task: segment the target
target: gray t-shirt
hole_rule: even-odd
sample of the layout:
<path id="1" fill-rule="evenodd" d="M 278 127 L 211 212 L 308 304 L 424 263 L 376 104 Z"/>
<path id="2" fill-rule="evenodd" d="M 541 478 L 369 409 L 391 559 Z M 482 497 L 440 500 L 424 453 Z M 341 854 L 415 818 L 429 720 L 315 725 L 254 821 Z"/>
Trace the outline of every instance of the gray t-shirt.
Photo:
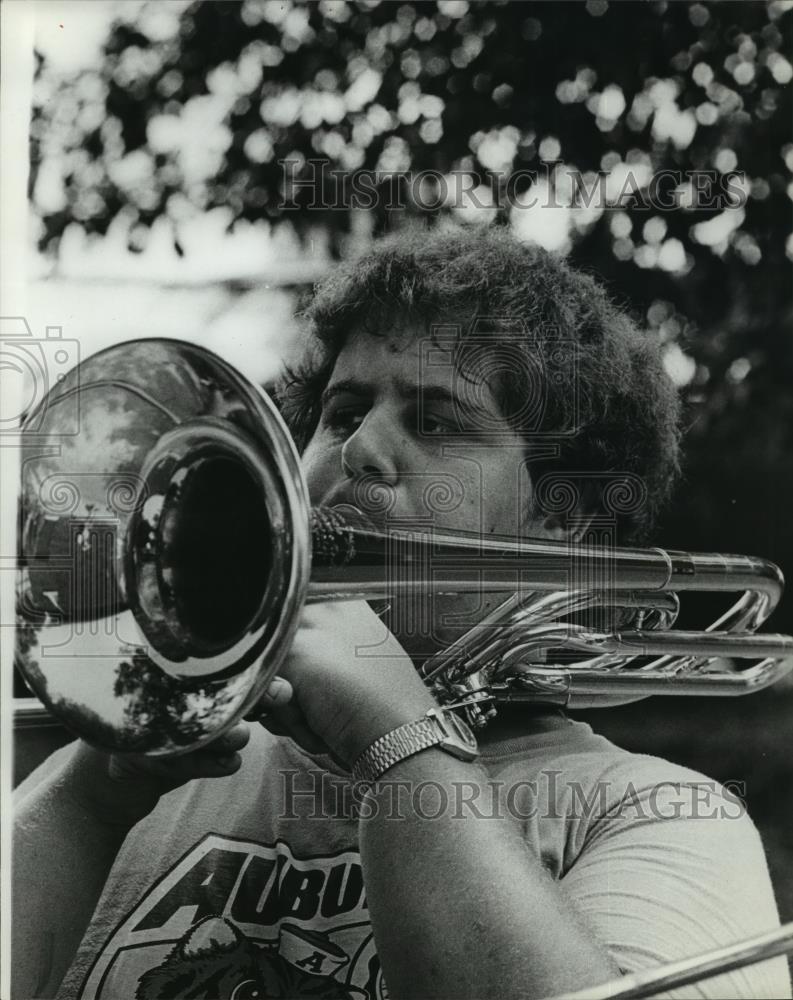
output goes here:
<path id="1" fill-rule="evenodd" d="M 219 997 L 241 1000 L 278 996 L 383 998 L 387 995 L 369 919 L 357 841 L 361 810 L 372 809 L 372 799 L 356 797 L 347 779 L 326 757 L 307 758 L 289 739 L 276 738 L 257 726 L 235 777 L 193 782 L 169 794 L 126 838 L 59 997 L 110 1000 Z M 484 740 L 482 760 L 489 782 L 446 788 L 431 782 L 411 788 L 393 782 L 377 800 L 396 823 L 407 808 L 420 809 L 428 821 L 442 809 L 453 809 L 463 822 L 498 815 L 520 824 L 526 841 L 624 972 L 647 968 L 717 947 L 780 925 L 759 836 L 737 798 L 699 774 L 656 758 L 629 754 L 559 713 L 528 719 L 526 735 L 506 739 L 495 733 Z M 781 958 L 690 986 L 675 996 L 770 998 L 791 995 L 787 963 Z"/>

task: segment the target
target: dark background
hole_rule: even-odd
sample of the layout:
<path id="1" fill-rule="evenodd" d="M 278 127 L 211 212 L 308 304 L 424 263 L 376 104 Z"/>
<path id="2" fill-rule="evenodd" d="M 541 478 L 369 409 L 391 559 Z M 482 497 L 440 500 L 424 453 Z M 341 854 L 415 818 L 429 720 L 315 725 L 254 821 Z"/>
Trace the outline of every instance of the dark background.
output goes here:
<path id="1" fill-rule="evenodd" d="M 170 28 L 151 7 L 130 5 L 109 32 L 99 66 L 70 74 L 55 69 L 39 54 L 32 124 L 31 197 L 39 222 L 39 250 L 57 262 L 62 234 L 75 225 L 96 240 L 121 213 L 127 219 L 129 251 L 143 253 L 154 221 L 169 219 L 177 254 L 184 255 L 179 224 L 185 213 L 225 206 L 231 230 L 242 220 L 292 226 L 307 249 L 321 229 L 335 258 L 360 251 L 369 239 L 422 213 L 416 204 L 398 211 L 312 210 L 299 195 L 289 210 L 282 209 L 284 176 L 278 160 L 320 160 L 338 169 L 467 170 L 489 183 L 492 168 L 542 170 L 558 161 L 579 170 L 713 171 L 715 189 L 735 177 L 743 204 L 728 210 L 712 201 L 661 213 L 632 199 L 577 219 L 560 249 L 575 263 L 600 275 L 611 290 L 667 348 L 686 402 L 686 478 L 662 526 L 659 543 L 682 549 L 747 553 L 767 557 L 793 573 L 793 337 L 791 333 L 791 5 L 759 3 L 397 3 L 275 4 L 247 2 L 177 4 Z M 680 761 L 718 779 L 745 781 L 748 805 L 764 837 L 784 918 L 793 920 L 793 687 L 782 685 L 747 699 L 661 699 L 587 715 L 594 725 L 623 746 Z M 178 132 L 187 109 L 204 108 L 209 167 L 195 168 Z M 456 213 L 448 207 L 426 214 L 430 224 L 480 224 L 475 213 Z M 56 164 L 61 200 L 42 197 L 41 170 Z M 791 631 L 792 590 L 769 622 L 771 630 Z M 505 206 L 484 216 L 515 222 Z M 715 618 L 719 603 L 704 608 Z"/>

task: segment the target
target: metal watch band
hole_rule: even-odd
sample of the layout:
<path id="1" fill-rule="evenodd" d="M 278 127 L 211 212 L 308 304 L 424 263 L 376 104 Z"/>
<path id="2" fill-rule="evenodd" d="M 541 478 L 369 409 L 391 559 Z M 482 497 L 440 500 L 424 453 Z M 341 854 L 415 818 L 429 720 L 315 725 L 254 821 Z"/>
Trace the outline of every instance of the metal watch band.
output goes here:
<path id="1" fill-rule="evenodd" d="M 356 760 L 352 768 L 352 777 L 355 782 L 362 782 L 371 785 L 386 771 L 394 765 L 424 750 L 439 745 L 445 737 L 436 723 L 430 718 L 425 718 L 400 726 L 374 741 Z"/>

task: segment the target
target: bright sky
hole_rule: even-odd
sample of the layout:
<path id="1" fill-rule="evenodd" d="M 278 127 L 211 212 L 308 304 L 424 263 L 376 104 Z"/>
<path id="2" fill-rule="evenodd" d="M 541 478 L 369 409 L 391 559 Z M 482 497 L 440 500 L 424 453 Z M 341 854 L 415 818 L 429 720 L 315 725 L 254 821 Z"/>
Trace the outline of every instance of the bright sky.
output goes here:
<path id="1" fill-rule="evenodd" d="M 38 50 L 60 71 L 71 72 L 100 63 L 101 47 L 113 19 L 121 8 L 130 13 L 142 6 L 142 0 L 38 0 L 30 6 L 35 18 L 35 43 Z"/>

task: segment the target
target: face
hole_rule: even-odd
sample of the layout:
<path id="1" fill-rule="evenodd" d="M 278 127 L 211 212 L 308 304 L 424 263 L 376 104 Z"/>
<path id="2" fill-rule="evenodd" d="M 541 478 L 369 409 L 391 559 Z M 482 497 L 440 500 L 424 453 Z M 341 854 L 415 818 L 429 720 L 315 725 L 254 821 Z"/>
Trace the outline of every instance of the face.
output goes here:
<path id="1" fill-rule="evenodd" d="M 531 483 L 525 460 L 525 445 L 501 414 L 496 398 L 487 386 L 475 384 L 456 370 L 452 356 L 407 329 L 383 337 L 360 332 L 351 336 L 339 356 L 326 389 L 319 424 L 304 453 L 303 465 L 313 505 L 347 503 L 360 508 L 376 521 L 394 521 L 487 535 L 499 534 L 514 537 L 530 530 L 528 515 L 532 505 Z"/>
<path id="2" fill-rule="evenodd" d="M 424 337 L 406 328 L 382 337 L 363 332 L 352 335 L 338 358 L 323 397 L 322 413 L 316 430 L 302 457 L 312 505 L 353 504 L 378 522 L 471 532 L 481 536 L 543 534 L 542 526 L 531 521 L 532 489 L 522 439 L 511 429 L 489 387 L 462 377 L 449 353 L 440 352 Z M 432 598 L 429 613 L 419 616 L 429 624 L 417 631 L 415 611 L 404 618 L 413 622 L 412 629 L 400 626 L 400 608 L 392 602 L 388 625 L 412 656 L 427 654 L 449 643 L 505 597 L 483 593 L 462 598 Z"/>

